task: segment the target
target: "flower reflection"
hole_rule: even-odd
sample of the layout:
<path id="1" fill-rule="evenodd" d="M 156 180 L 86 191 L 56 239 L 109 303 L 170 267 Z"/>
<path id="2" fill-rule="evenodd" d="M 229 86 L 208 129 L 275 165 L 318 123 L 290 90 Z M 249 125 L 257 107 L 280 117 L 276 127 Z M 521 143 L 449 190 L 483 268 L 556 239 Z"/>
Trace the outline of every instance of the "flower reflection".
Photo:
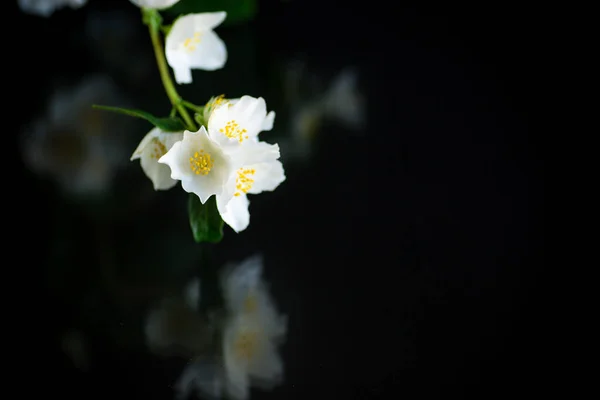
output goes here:
<path id="1" fill-rule="evenodd" d="M 358 87 L 358 71 L 352 68 L 346 68 L 338 72 L 325 86 L 316 74 L 308 72 L 305 63 L 297 61 L 291 63 L 286 67 L 284 87 L 284 94 L 287 100 L 290 111 L 289 125 L 290 137 L 280 141 L 282 157 L 297 160 L 304 160 L 310 157 L 317 136 L 321 131 L 324 122 L 331 122 L 347 129 L 351 132 L 357 132 L 363 129 L 365 125 L 365 108 L 364 97 Z"/>
<path id="2" fill-rule="evenodd" d="M 100 75 L 91 75 L 86 77 L 76 85 L 71 87 L 60 87 L 50 95 L 45 113 L 25 128 L 21 136 L 21 149 L 25 164 L 31 171 L 55 181 L 66 194 L 77 196 L 102 194 L 110 190 L 113 179 L 119 168 L 127 165 L 128 157 L 126 143 L 132 124 L 131 120 L 93 109 L 91 104 L 115 104 L 124 105 L 124 100 L 110 78 Z"/>
<path id="3" fill-rule="evenodd" d="M 250 387 L 257 387 L 263 390 L 270 390 L 283 381 L 283 362 L 278 351 L 286 334 L 287 317 L 278 312 L 267 286 L 262 277 L 263 259 L 260 255 L 255 255 L 237 264 L 230 265 L 225 268 L 220 280 L 221 292 L 224 303 L 224 308 L 208 310 L 206 317 L 198 310 L 201 300 L 199 280 L 192 280 L 181 294 L 163 300 L 159 307 L 150 312 L 146 321 L 145 331 L 148 348 L 155 354 L 181 356 L 190 359 L 174 386 L 176 398 L 183 399 L 191 397 L 194 393 L 211 398 L 226 398 L 236 400 L 250 399 Z"/>

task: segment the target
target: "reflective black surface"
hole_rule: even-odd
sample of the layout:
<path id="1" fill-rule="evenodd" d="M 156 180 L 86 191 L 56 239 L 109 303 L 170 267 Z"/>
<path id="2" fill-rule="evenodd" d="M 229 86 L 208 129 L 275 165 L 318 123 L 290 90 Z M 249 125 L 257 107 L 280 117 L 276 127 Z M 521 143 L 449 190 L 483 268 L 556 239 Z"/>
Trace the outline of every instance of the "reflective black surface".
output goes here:
<path id="1" fill-rule="evenodd" d="M 184 357 L 162 357 L 148 351 L 143 336 L 144 318 L 151 304 L 199 274 L 200 264 L 223 265 L 260 252 L 265 257 L 265 273 L 276 303 L 289 318 L 288 337 L 282 350 L 286 382 L 271 392 L 252 391 L 252 398 L 412 398 L 487 397 L 491 394 L 535 393 L 544 341 L 539 335 L 542 313 L 534 313 L 542 268 L 543 165 L 540 145 L 529 123 L 529 108 L 534 97 L 529 85 L 535 59 L 529 49 L 528 14 L 481 6 L 473 8 L 392 8 L 367 4 L 339 7 L 317 1 L 262 2 L 258 16 L 251 23 L 218 29 L 231 55 L 224 70 L 195 74 L 195 84 L 180 88 L 181 95 L 203 101 L 216 94 L 263 96 L 277 115 L 274 130 L 264 139 L 285 144 L 294 128 L 294 112 L 323 93 L 341 72 L 350 68 L 357 72 L 357 90 L 364 98 L 364 124 L 353 126 L 323 117 L 307 152 L 295 153 L 298 143 L 281 148 L 287 179 L 275 192 L 252 199 L 250 227 L 240 235 L 226 228 L 224 240 L 206 255 L 192 239 L 187 220 L 185 194 L 179 187 L 167 192 L 155 192 L 137 163 L 128 158 L 148 129 L 146 122 L 121 117 L 89 125 L 107 124 L 108 154 L 117 155 L 107 189 L 99 195 L 80 197 L 64 191 L 58 179 L 37 173 L 19 156 L 19 177 L 24 235 L 23 281 L 36 311 L 26 329 L 36 338 L 31 340 L 42 385 L 30 389 L 46 396 L 173 399 L 173 385 L 187 361 Z M 109 78 L 116 88 L 115 101 L 159 113 L 170 110 L 154 62 L 149 39 L 137 10 L 126 1 L 91 1 L 82 9 L 61 11 L 46 19 L 25 15 L 15 6 L 10 12 L 16 24 L 32 28 L 12 40 L 16 56 L 14 76 L 26 94 L 28 107 L 16 109 L 18 155 L 32 120 L 46 116 L 46 107 L 56 89 L 75 87 L 93 75 Z M 297 103 L 285 85 L 299 64 L 302 68 Z M 78 361 L 75 349 L 81 339 L 86 361 Z M 57 149 L 55 158 L 67 162 Z"/>

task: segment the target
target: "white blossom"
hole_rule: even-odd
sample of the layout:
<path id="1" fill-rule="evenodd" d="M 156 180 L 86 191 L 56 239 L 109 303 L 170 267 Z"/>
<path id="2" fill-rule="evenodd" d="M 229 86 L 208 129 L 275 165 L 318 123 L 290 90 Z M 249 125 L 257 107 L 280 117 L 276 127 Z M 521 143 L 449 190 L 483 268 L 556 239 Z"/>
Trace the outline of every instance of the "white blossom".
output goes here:
<path id="1" fill-rule="evenodd" d="M 108 194 L 119 170 L 127 165 L 128 153 L 127 144 L 136 122 L 131 118 L 116 114 L 93 109 L 92 104 L 111 104 L 121 107 L 131 107 L 130 101 L 125 98 L 111 79 L 104 75 L 92 75 L 83 77 L 82 81 L 71 87 L 59 87 L 50 95 L 45 113 L 25 126 L 20 138 L 25 166 L 42 177 L 53 179 L 66 194 L 76 196 L 102 195 Z"/>
<path id="2" fill-rule="evenodd" d="M 222 343 L 223 349 L 223 369 L 225 390 L 229 397 L 235 400 L 245 400 L 249 398 L 250 386 L 257 386 L 268 390 L 283 380 L 283 363 L 278 351 L 286 333 L 287 318 L 278 312 L 262 278 L 262 256 L 253 256 L 223 274 L 222 283 L 224 296 L 229 314 L 224 326 Z"/>
<path id="3" fill-rule="evenodd" d="M 233 197 L 223 196 L 217 196 L 217 206 L 222 218 L 234 231 L 239 232 L 247 228 L 250 219 L 248 194 L 258 194 L 264 191 L 272 191 L 280 185 L 285 179 L 284 169 L 279 159 L 280 154 L 278 145 L 274 145 L 259 141 L 258 136 L 261 131 L 273 129 L 274 111 L 267 114 L 266 101 L 262 98 L 256 98 L 249 96 L 242 96 L 241 98 L 229 100 L 218 97 L 208 104 L 210 114 L 208 118 L 208 135 L 222 146 L 236 161 L 236 169 L 227 184 L 228 190 L 226 194 L 233 193 Z"/>
<path id="4" fill-rule="evenodd" d="M 225 20 L 226 12 L 197 13 L 184 15 L 175 20 L 166 38 L 165 49 L 165 55 L 168 63 L 173 70 L 176 82 L 180 84 L 192 83 L 192 69 L 198 69 L 210 71 L 220 69 L 225 65 L 227 58 L 227 50 L 225 44 L 213 30 Z"/>
<path id="5" fill-rule="evenodd" d="M 178 181 L 171 178 L 171 171 L 169 166 L 158 162 L 159 159 L 177 142 L 183 140 L 183 132 L 164 132 L 156 126 L 143 138 L 131 157 L 130 160 L 140 159 L 140 163 L 143 171 L 152 182 L 155 190 L 167 190 L 175 186 Z"/>
<path id="6" fill-rule="evenodd" d="M 257 194 L 267 191 L 273 191 L 286 179 L 282 163 L 278 159 L 280 155 L 278 145 L 272 145 L 262 142 L 252 142 L 242 147 L 242 151 L 234 153 L 239 167 L 227 182 L 228 192 L 233 191 L 233 197 L 222 196 L 216 195 L 217 207 L 222 218 L 234 231 L 239 232 L 244 230 L 248 227 L 250 219 L 248 194 Z"/>
<path id="7" fill-rule="evenodd" d="M 230 157 L 226 154 L 218 143 L 210 139 L 203 125 L 197 132 L 184 131 L 183 139 L 173 144 L 171 148 L 157 162 L 170 166 L 171 172 L 171 179 L 180 180 L 183 188 L 187 192 L 196 194 L 202 203 L 206 202 L 211 195 L 219 195 L 226 199 L 233 196 L 234 190 L 226 185 L 235 168 Z"/>

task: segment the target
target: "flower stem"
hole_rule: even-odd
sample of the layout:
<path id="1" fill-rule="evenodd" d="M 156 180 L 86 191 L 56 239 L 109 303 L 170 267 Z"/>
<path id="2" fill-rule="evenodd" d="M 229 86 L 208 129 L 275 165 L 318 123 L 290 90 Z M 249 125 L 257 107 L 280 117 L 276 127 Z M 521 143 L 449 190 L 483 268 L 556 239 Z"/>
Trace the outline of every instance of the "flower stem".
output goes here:
<path id="1" fill-rule="evenodd" d="M 154 50 L 161 79 L 166 93 L 171 103 L 177 110 L 183 119 L 189 130 L 195 132 L 197 129 L 194 122 L 183 105 L 183 101 L 176 90 L 170 75 L 164 53 L 164 48 L 160 36 L 160 17 L 156 11 L 157 10 L 141 10 L 145 12 L 143 20 L 147 23 Z"/>

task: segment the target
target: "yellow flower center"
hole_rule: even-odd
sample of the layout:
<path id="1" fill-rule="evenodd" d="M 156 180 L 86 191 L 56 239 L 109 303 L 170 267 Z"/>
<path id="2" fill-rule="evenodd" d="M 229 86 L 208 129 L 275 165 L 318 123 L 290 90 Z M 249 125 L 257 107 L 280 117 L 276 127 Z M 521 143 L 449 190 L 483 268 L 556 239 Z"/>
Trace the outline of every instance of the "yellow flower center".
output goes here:
<path id="1" fill-rule="evenodd" d="M 256 296 L 252 294 L 251 294 L 246 297 L 246 298 L 244 302 L 244 311 L 250 313 L 255 312 L 258 306 Z"/>
<path id="2" fill-rule="evenodd" d="M 248 361 L 252 359 L 256 353 L 258 341 L 258 336 L 257 332 L 242 331 L 238 334 L 234 343 L 234 350 L 235 354 L 238 359 L 243 359 Z"/>
<path id="3" fill-rule="evenodd" d="M 153 137 L 152 142 L 152 148 L 150 157 L 158 160 L 160 158 L 165 154 L 166 154 L 167 150 L 166 146 L 158 139 Z"/>
<path id="4" fill-rule="evenodd" d="M 241 168 L 237 171 L 236 184 L 236 191 L 233 196 L 239 196 L 243 193 L 246 194 L 252 187 L 254 183 L 254 179 L 252 178 L 256 171 L 254 168 Z"/>
<path id="5" fill-rule="evenodd" d="M 238 123 L 234 120 L 230 120 L 225 126 L 225 127 L 220 129 L 219 131 L 229 138 L 237 139 L 241 144 L 244 139 L 248 139 L 248 135 L 246 135 L 247 131 L 246 129 L 240 127 Z"/>
<path id="6" fill-rule="evenodd" d="M 199 32 L 195 32 L 193 36 L 184 40 L 183 45 L 184 49 L 189 53 L 190 53 L 194 51 L 201 40 L 201 33 Z"/>
<path id="7" fill-rule="evenodd" d="M 205 150 L 201 150 L 194 153 L 193 157 L 190 157 L 190 167 L 193 172 L 197 175 L 201 174 L 202 175 L 207 175 L 211 170 L 214 164 L 214 162 L 210 154 L 203 151 Z"/>

